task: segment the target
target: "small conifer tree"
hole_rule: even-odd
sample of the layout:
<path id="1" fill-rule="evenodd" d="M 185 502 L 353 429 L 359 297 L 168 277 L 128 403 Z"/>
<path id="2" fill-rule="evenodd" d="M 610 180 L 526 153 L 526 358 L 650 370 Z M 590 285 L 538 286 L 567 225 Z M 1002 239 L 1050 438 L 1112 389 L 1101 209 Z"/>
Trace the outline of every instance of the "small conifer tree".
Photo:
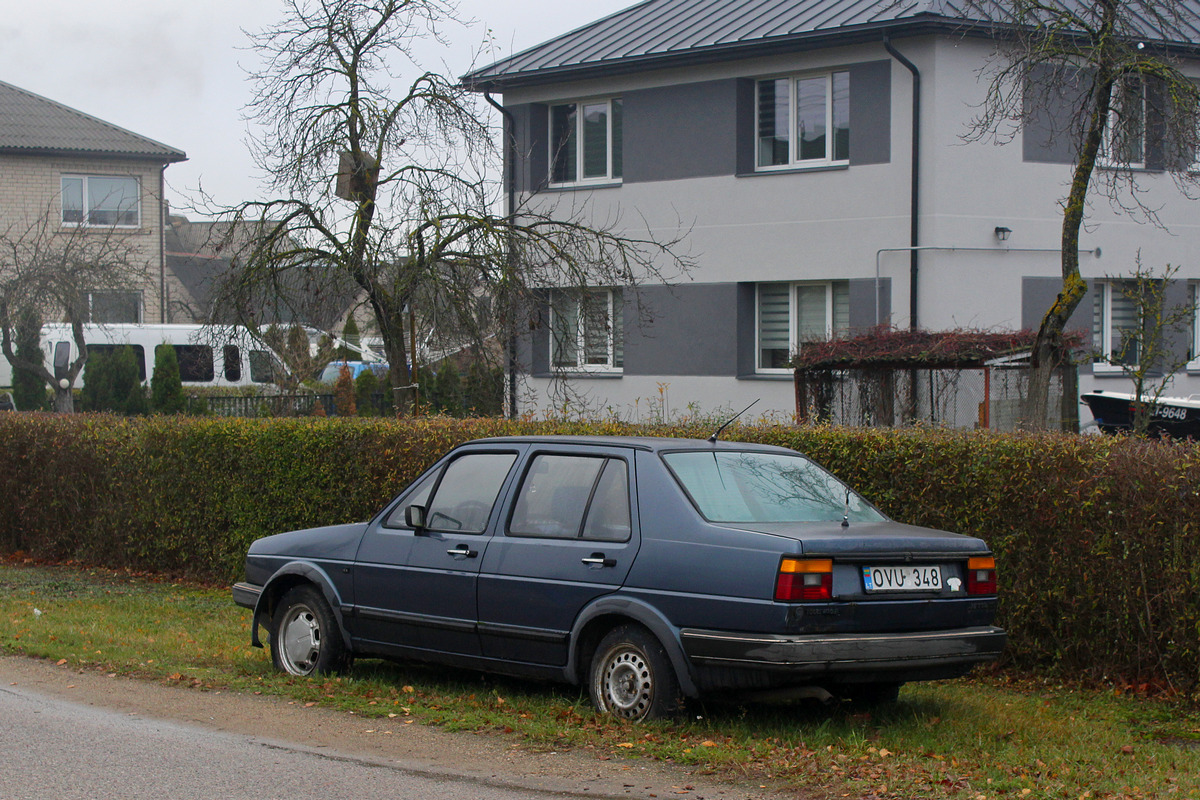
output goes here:
<path id="1" fill-rule="evenodd" d="M 462 388 L 459 372 L 452 362 L 444 361 L 437 372 L 435 380 L 435 387 L 440 409 L 449 416 L 461 416 L 464 411 L 463 407 Z"/>
<path id="2" fill-rule="evenodd" d="M 175 348 L 168 344 L 162 344 L 155 348 L 155 365 L 151 383 L 151 406 L 156 413 L 167 414 L 181 413 L 185 410 L 186 400 L 183 391 L 177 354 Z"/>
<path id="3" fill-rule="evenodd" d="M 357 412 L 355 393 L 355 386 L 350 367 L 342 365 L 337 379 L 334 386 L 334 405 L 337 415 L 345 417 L 355 416 Z"/>
<path id="4" fill-rule="evenodd" d="M 379 390 L 379 380 L 373 369 L 364 369 L 354 381 L 354 391 L 359 416 L 376 416 L 383 410 L 378 408 L 375 399 L 375 395 Z"/>
<path id="5" fill-rule="evenodd" d="M 13 368 L 13 399 L 18 410 L 44 410 L 48 404 L 47 387 L 43 379 L 32 371 L 18 367 Z M 16 329 L 15 352 L 19 359 L 40 365 L 45 361 L 40 346 L 40 320 L 31 313 L 23 316 Z"/>

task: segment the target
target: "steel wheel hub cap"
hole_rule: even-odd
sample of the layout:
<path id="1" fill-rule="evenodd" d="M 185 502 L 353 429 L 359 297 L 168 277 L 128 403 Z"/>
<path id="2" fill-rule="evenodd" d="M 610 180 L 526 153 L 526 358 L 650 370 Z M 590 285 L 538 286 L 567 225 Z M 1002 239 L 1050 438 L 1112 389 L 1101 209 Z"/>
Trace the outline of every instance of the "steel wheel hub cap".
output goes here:
<path id="1" fill-rule="evenodd" d="M 651 698 L 652 686 L 651 672 L 644 658 L 635 651 L 622 651 L 610 660 L 604 675 L 605 692 L 613 712 L 623 717 L 637 718 L 643 715 L 649 706 Z"/>
<path id="2" fill-rule="evenodd" d="M 291 611 L 284 622 L 280 637 L 281 650 L 286 665 L 291 672 L 300 675 L 308 674 L 314 667 L 320 652 L 321 640 L 321 633 L 318 621 L 312 611 L 305 607 L 297 607 Z"/>

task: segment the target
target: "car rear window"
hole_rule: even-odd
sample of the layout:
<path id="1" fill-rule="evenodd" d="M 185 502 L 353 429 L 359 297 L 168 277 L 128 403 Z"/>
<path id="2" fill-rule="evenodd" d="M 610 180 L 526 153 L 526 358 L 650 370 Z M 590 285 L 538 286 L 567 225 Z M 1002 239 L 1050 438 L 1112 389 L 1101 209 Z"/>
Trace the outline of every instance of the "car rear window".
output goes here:
<path id="1" fill-rule="evenodd" d="M 868 522 L 885 520 L 882 515 L 859 496 L 830 474 L 802 456 L 781 454 L 709 450 L 665 453 L 663 458 L 700 513 L 709 521 L 736 523 L 841 521 L 846 514 L 850 521 Z"/>

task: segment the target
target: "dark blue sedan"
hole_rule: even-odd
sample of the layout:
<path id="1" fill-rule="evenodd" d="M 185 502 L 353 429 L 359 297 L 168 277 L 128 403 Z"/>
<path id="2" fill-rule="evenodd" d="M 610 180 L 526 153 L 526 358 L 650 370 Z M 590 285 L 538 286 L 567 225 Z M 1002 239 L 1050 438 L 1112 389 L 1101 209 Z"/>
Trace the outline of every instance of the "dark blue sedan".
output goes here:
<path id="1" fill-rule="evenodd" d="M 794 689 L 873 700 L 893 700 L 902 682 L 958 676 L 1000 654 L 1007 634 L 995 625 L 997 581 L 994 556 L 980 539 L 893 522 L 823 469 L 795 451 L 772 446 L 697 440 L 607 437 L 517 437 L 473 441 L 449 452 L 369 522 L 291 532 L 256 540 L 248 550 L 245 581 L 233 586 L 234 601 L 254 611 L 253 644 L 265 625 L 275 666 L 299 676 L 347 668 L 354 657 L 412 659 L 586 684 L 598 710 L 636 720 L 668 715 L 683 699 L 714 689 Z"/>

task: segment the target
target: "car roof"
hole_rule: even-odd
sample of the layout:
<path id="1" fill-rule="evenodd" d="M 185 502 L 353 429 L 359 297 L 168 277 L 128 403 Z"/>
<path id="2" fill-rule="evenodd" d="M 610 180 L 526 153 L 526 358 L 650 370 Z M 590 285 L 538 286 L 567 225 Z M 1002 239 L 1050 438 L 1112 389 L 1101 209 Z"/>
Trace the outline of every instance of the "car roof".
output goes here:
<path id="1" fill-rule="evenodd" d="M 463 445 L 494 444 L 533 444 L 586 445 L 612 447 L 623 447 L 655 452 L 678 450 L 711 449 L 730 451 L 741 451 L 750 450 L 766 452 L 793 453 L 797 451 L 779 446 L 749 442 L 719 440 L 715 443 L 705 439 L 633 436 L 563 435 L 525 435 L 521 436 L 495 437 L 473 440 Z"/>

